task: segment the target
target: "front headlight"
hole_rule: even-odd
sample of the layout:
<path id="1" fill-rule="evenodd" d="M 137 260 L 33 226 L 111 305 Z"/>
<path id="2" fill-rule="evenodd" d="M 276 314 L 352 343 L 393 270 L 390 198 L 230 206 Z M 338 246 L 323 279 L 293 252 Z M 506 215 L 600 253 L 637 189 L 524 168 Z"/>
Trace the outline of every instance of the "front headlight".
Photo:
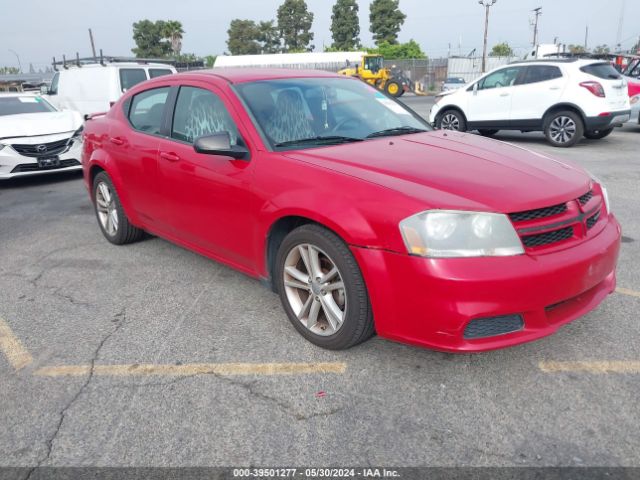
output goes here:
<path id="1" fill-rule="evenodd" d="M 602 194 L 604 201 L 607 214 L 611 213 L 609 198 L 607 189 L 602 181 L 597 177 L 591 173 L 587 171 L 591 177 L 591 179 L 599 185 L 602 192 Z"/>
<path id="2" fill-rule="evenodd" d="M 85 127 L 81 126 L 72 134 L 71 141 L 80 141 L 82 140 L 83 128 Z"/>
<path id="3" fill-rule="evenodd" d="M 438 210 L 431 210 L 414 215 L 400 222 L 400 230 L 409 253 L 413 255 L 438 258 L 455 257 L 508 256 L 524 254 L 524 250 L 521 242 L 507 215 L 492 213 Z"/>

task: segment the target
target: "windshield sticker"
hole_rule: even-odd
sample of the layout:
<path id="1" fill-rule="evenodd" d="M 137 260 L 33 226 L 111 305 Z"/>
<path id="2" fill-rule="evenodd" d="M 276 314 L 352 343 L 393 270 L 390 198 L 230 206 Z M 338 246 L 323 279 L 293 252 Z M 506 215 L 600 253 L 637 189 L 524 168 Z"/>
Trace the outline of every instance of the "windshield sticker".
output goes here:
<path id="1" fill-rule="evenodd" d="M 18 100 L 22 103 L 37 103 L 37 101 L 35 97 L 18 97 Z"/>
<path id="2" fill-rule="evenodd" d="M 378 102 L 379 102 L 393 112 L 399 114 L 410 115 L 410 113 L 408 112 L 399 105 L 393 101 L 383 96 L 381 96 L 384 98 L 376 98 Z"/>

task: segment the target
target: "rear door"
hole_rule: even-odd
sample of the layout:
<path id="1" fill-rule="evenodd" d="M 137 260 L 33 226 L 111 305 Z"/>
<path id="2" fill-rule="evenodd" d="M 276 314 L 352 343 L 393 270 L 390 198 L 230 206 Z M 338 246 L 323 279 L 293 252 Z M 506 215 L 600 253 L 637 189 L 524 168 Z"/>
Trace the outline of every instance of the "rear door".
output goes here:
<path id="1" fill-rule="evenodd" d="M 539 126 L 546 111 L 560 101 L 566 84 L 566 79 L 557 65 L 528 65 L 520 77 L 512 93 L 511 118 L 513 124 L 525 126 Z"/>
<path id="2" fill-rule="evenodd" d="M 473 90 L 473 86 L 468 88 L 466 93 L 468 99 L 467 108 L 465 112 L 468 122 L 472 123 L 471 128 L 479 128 L 493 126 L 507 126 L 509 120 L 513 94 L 516 82 L 522 71 L 522 67 L 516 66 L 509 66 L 496 71 L 477 81 L 477 90 Z"/>
<path id="3" fill-rule="evenodd" d="M 166 229 L 162 224 L 163 203 L 158 180 L 157 157 L 166 105 L 169 97 L 170 87 L 161 87 L 143 91 L 129 99 L 123 106 L 125 121 L 112 123 L 107 149 L 116 161 L 121 179 L 126 189 L 126 194 L 135 212 L 146 224 L 157 228 Z"/>

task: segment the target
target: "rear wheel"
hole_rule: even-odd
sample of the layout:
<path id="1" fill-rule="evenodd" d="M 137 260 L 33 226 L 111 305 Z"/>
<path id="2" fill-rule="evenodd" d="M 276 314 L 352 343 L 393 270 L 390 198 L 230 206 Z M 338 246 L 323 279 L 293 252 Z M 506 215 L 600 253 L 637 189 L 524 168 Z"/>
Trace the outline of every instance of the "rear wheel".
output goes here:
<path id="1" fill-rule="evenodd" d="M 568 111 L 559 111 L 551 113 L 546 119 L 544 132 L 547 139 L 552 146 L 559 147 L 570 147 L 576 144 L 582 137 L 584 133 L 584 128 L 583 121 L 576 112 Z"/>
<path id="2" fill-rule="evenodd" d="M 341 239 L 326 229 L 317 225 L 311 224 L 299 227 L 288 234 L 280 246 L 276 260 L 275 274 L 278 291 L 285 310 L 291 322 L 301 335 L 311 342 L 321 347 L 336 350 L 349 348 L 369 338 L 375 332 L 371 308 L 365 283 L 359 268 L 349 249 Z"/>
<path id="3" fill-rule="evenodd" d="M 463 115 L 459 111 L 455 110 L 446 110 L 439 116 L 436 122 L 436 126 L 441 129 L 448 130 L 460 131 L 462 132 L 466 131 L 466 121 Z"/>
<path id="4" fill-rule="evenodd" d="M 113 184 L 108 174 L 103 171 L 96 175 L 93 184 L 93 196 L 94 206 L 99 225 L 105 238 L 110 242 L 117 245 L 121 245 L 134 242 L 140 239 L 144 235 L 144 231 L 132 225 L 127 218 Z"/>
<path id="5" fill-rule="evenodd" d="M 495 129 L 480 129 L 482 130 L 478 130 L 478 131 L 482 136 L 491 137 L 495 135 L 495 134 L 499 132 L 499 130 Z"/>
<path id="6" fill-rule="evenodd" d="M 604 138 L 613 132 L 614 128 L 615 127 L 612 127 L 607 129 L 601 130 L 596 130 L 588 131 L 584 133 L 585 138 L 589 139 L 596 140 Z"/>

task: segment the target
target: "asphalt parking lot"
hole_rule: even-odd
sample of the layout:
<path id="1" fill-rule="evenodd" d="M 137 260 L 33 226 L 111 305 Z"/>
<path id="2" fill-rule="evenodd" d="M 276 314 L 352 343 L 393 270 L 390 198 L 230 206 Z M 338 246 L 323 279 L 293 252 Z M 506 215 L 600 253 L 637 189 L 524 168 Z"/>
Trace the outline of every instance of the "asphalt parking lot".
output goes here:
<path id="1" fill-rule="evenodd" d="M 126 247 L 115 247 L 102 238 L 80 175 L 55 175 L 0 183 L 0 443 L 1 466 L 319 466 L 336 465 L 446 466 L 640 466 L 638 399 L 640 395 L 640 126 L 627 125 L 601 141 L 584 141 L 572 149 L 551 148 L 540 134 L 501 133 L 495 138 L 581 164 L 605 182 L 624 233 L 618 276 L 618 290 L 595 311 L 563 328 L 556 335 L 519 347 L 476 355 L 451 355 L 405 346 L 377 338 L 344 352 L 324 351 L 305 341 L 288 322 L 277 296 L 250 278 L 155 237 Z M 406 97 L 406 103 L 425 116 L 431 103 L 428 98 Z"/>

